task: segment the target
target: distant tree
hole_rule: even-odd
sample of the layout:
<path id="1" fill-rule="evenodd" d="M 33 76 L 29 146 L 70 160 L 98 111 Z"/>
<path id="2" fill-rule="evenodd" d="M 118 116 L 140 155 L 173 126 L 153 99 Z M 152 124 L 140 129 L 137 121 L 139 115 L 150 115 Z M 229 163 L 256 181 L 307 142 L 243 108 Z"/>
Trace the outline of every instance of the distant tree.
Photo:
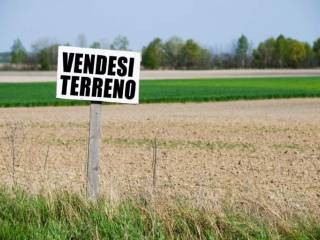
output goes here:
<path id="1" fill-rule="evenodd" d="M 305 51 L 306 57 L 305 55 L 305 59 L 302 65 L 302 67 L 315 67 L 316 65 L 315 59 L 315 55 L 312 49 L 312 48 L 309 43 L 303 43 Z"/>
<path id="2" fill-rule="evenodd" d="M 163 45 L 161 40 L 160 38 L 156 38 L 152 42 L 151 41 L 147 47 L 143 48 L 142 55 L 142 64 L 145 68 L 152 69 L 158 69 L 162 65 L 164 57 L 163 49 Z"/>
<path id="3" fill-rule="evenodd" d="M 288 55 L 288 44 L 286 39 L 282 34 L 278 36 L 275 43 L 275 67 L 283 68 L 284 67 L 288 67 L 286 66 Z"/>
<path id="4" fill-rule="evenodd" d="M 215 68 L 219 68 L 217 69 L 223 68 L 222 55 L 223 54 L 218 54 L 214 55 L 212 61 L 214 69 Z"/>
<path id="5" fill-rule="evenodd" d="M 253 61 L 255 66 L 257 67 L 266 68 L 275 67 L 276 46 L 276 42 L 274 38 L 270 38 L 260 43 L 257 49 L 254 49 L 253 54 Z"/>
<path id="6" fill-rule="evenodd" d="M 41 50 L 38 54 L 40 66 L 41 71 L 42 70 L 52 70 L 56 68 L 57 64 L 58 44 L 54 44 L 50 46 Z"/>
<path id="7" fill-rule="evenodd" d="M 90 45 L 90 48 L 98 49 L 102 48 L 101 45 L 101 43 L 96 41 L 94 42 Z"/>
<path id="8" fill-rule="evenodd" d="M 47 50 L 46 49 L 42 49 L 38 54 L 38 57 L 40 66 L 40 70 L 50 70 L 51 66 L 50 68 L 49 55 L 49 54 Z"/>
<path id="9" fill-rule="evenodd" d="M 10 63 L 11 61 L 11 52 L 1 52 L 0 55 L 0 63 Z"/>
<path id="10" fill-rule="evenodd" d="M 18 64 L 25 63 L 27 59 L 27 53 L 20 39 L 19 38 L 15 40 L 11 48 L 11 63 L 16 64 Z"/>
<path id="11" fill-rule="evenodd" d="M 102 39 L 100 42 L 102 50 L 103 49 L 110 49 L 110 47 L 111 49 L 110 44 L 107 39 Z"/>
<path id="12" fill-rule="evenodd" d="M 237 65 L 235 59 L 235 57 L 230 53 L 222 53 L 221 55 L 220 53 L 221 68 L 233 68 Z"/>
<path id="13" fill-rule="evenodd" d="M 179 67 L 182 68 L 192 69 L 207 68 L 207 65 L 209 65 L 210 59 L 210 55 L 209 51 L 203 48 L 197 43 L 194 40 L 190 39 L 186 41 L 180 52 L 179 61 Z"/>
<path id="14" fill-rule="evenodd" d="M 37 66 L 39 66 L 40 70 L 50 70 L 55 69 L 57 64 L 58 44 L 54 43 L 49 43 L 51 42 L 47 39 L 40 39 L 32 45 L 32 50 L 33 48 L 32 55 L 33 61 L 35 61 Z"/>
<path id="15" fill-rule="evenodd" d="M 293 68 L 297 68 L 301 66 L 301 65 L 306 59 L 306 50 L 304 44 L 296 40 L 290 39 L 289 40 L 289 48 L 290 54 L 289 52 L 288 66 Z"/>
<path id="16" fill-rule="evenodd" d="M 238 66 L 242 68 L 244 68 L 245 67 L 248 56 L 249 46 L 248 40 L 246 36 L 245 35 L 241 35 L 237 42 L 236 51 L 236 57 L 238 62 Z"/>
<path id="17" fill-rule="evenodd" d="M 80 47 L 87 47 L 87 42 L 85 34 L 81 33 L 80 33 L 77 38 L 76 43 L 77 46 Z"/>
<path id="18" fill-rule="evenodd" d="M 189 69 L 196 68 L 198 67 L 200 62 L 201 56 L 201 48 L 196 42 L 191 39 L 188 39 L 182 48 L 180 53 L 180 57 L 179 64 L 180 62 L 180 67 L 184 67 Z"/>
<path id="19" fill-rule="evenodd" d="M 49 56 L 50 69 L 56 69 L 58 57 L 58 50 L 59 44 L 55 43 L 56 44 L 49 45 L 51 46 L 47 49 Z"/>
<path id="20" fill-rule="evenodd" d="M 45 38 L 43 38 L 36 41 L 36 42 L 32 44 L 31 49 L 32 47 L 32 53 L 30 57 L 31 60 L 30 61 L 34 64 L 36 69 L 47 70 L 49 70 L 50 69 L 48 53 L 45 51 L 43 50 L 49 47 L 50 43 L 49 44 L 49 39 Z"/>
<path id="21" fill-rule="evenodd" d="M 210 49 L 202 48 L 201 52 L 201 56 L 199 68 L 204 69 L 212 68 L 213 64 L 213 53 Z"/>
<path id="22" fill-rule="evenodd" d="M 285 67 L 292 68 L 305 67 L 312 66 L 313 58 L 313 54 L 310 45 L 306 43 L 290 38 L 285 38 L 282 34 L 275 40 L 274 38 L 270 38 L 263 42 L 259 44 L 258 48 L 254 50 L 254 61 L 256 66 L 269 68 L 272 67 Z"/>
<path id="23" fill-rule="evenodd" d="M 314 41 L 312 50 L 313 50 L 317 64 L 319 67 L 320 65 L 320 38 L 319 38 L 315 41 Z"/>
<path id="24" fill-rule="evenodd" d="M 182 49 L 184 45 L 184 41 L 181 38 L 177 37 L 173 37 L 166 41 L 163 46 L 164 56 L 164 63 L 163 63 L 166 68 L 176 69 L 179 65 L 179 57 L 181 50 Z"/>
<path id="25" fill-rule="evenodd" d="M 111 49 L 118 50 L 128 50 L 129 45 L 129 41 L 128 41 L 127 37 L 120 35 L 116 37 L 113 41 L 110 47 Z"/>
<path id="26" fill-rule="evenodd" d="M 50 40 L 47 38 L 42 38 L 38 40 L 31 45 L 32 52 L 36 53 L 45 48 L 49 47 L 51 44 L 51 40 Z"/>

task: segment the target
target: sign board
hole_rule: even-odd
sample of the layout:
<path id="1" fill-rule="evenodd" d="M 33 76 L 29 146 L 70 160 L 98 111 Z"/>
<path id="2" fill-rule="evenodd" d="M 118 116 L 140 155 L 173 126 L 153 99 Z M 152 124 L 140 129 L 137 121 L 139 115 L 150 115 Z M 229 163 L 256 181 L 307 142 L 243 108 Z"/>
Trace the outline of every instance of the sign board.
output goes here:
<path id="1" fill-rule="evenodd" d="M 87 196 L 91 199 L 95 200 L 99 192 L 98 188 L 99 178 L 98 172 L 99 168 L 99 149 L 101 134 L 101 102 L 139 104 L 139 95 L 140 53 L 128 51 L 119 51 L 72 47 L 66 46 L 59 46 L 58 54 L 56 98 L 76 100 L 86 100 L 91 101 L 90 108 L 90 123 L 88 147 L 87 176 Z"/>
<path id="2" fill-rule="evenodd" d="M 139 52 L 83 48 L 64 46 L 59 46 L 58 53 L 57 80 L 56 97 L 61 99 L 82 100 L 118 103 L 139 104 L 139 89 L 140 61 L 141 57 Z"/>

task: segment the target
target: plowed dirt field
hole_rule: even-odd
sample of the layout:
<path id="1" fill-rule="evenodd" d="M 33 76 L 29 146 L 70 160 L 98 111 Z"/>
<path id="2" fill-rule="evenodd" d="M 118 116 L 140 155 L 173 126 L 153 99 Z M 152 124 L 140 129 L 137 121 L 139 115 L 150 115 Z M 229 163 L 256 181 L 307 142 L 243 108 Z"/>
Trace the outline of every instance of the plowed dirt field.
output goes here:
<path id="1" fill-rule="evenodd" d="M 152 189 L 152 141 L 157 140 L 157 177 L 155 193 L 158 198 L 184 198 L 198 203 L 216 205 L 224 201 L 231 203 L 253 202 L 258 205 L 287 209 L 307 209 L 320 212 L 320 99 L 293 99 L 287 100 L 239 101 L 232 102 L 171 104 L 113 105 L 102 106 L 103 117 L 100 170 L 101 192 L 114 199 L 137 194 L 148 195 Z M 66 189 L 78 192 L 84 191 L 85 187 L 89 107 L 0 108 L 0 183 L 7 185 L 16 184 L 32 192 Z"/>

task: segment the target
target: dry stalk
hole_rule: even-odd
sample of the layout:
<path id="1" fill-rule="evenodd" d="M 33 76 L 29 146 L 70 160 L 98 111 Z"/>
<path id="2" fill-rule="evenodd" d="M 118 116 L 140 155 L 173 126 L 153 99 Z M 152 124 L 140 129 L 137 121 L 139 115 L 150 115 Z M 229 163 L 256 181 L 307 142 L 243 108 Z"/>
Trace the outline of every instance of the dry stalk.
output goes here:
<path id="1" fill-rule="evenodd" d="M 48 145 L 47 148 L 46 155 L 44 161 L 44 165 L 43 168 L 44 166 L 44 171 L 47 172 L 47 166 L 49 154 L 50 149 L 50 145 Z"/>
<path id="2" fill-rule="evenodd" d="M 156 186 L 157 178 L 156 172 L 157 168 L 157 138 L 155 137 L 153 141 L 153 155 L 152 170 L 153 188 L 157 187 Z"/>
<path id="3" fill-rule="evenodd" d="M 18 127 L 16 122 L 15 124 L 11 125 L 10 124 L 9 130 L 7 133 L 7 138 L 9 142 L 10 149 L 11 155 L 11 173 L 13 185 L 15 186 L 16 184 L 15 168 L 16 164 L 16 143 L 17 131 Z"/>
<path id="4" fill-rule="evenodd" d="M 43 166 L 43 184 L 45 184 L 46 185 L 45 189 L 49 189 L 48 188 L 47 186 L 49 178 L 47 168 L 48 170 L 48 162 L 50 149 L 50 145 L 48 143 L 45 156 Z"/>
<path id="5" fill-rule="evenodd" d="M 16 166 L 19 166 L 19 162 L 21 161 L 21 151 L 19 154 L 19 148 L 17 148 L 18 138 L 18 132 L 19 134 L 19 142 L 22 143 L 25 141 L 25 135 L 22 122 L 16 122 L 14 123 L 8 123 L 8 129 L 6 132 L 6 139 L 8 140 L 9 152 L 9 157 L 11 161 L 11 164 L 9 160 L 9 167 L 6 166 L 10 175 L 11 175 L 12 180 L 14 187 L 17 183 L 16 172 Z"/>
<path id="6" fill-rule="evenodd" d="M 154 137 L 154 139 L 152 143 L 153 154 L 152 165 L 152 202 L 154 202 L 155 195 L 156 191 L 157 179 L 157 163 L 158 165 L 157 158 L 157 137 Z"/>

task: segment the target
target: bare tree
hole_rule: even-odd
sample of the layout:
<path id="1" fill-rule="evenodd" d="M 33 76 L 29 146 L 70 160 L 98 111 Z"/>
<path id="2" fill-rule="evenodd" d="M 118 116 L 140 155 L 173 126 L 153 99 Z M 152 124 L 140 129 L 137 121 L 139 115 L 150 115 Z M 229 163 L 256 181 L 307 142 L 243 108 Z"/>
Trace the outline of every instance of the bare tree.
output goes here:
<path id="1" fill-rule="evenodd" d="M 129 41 L 128 41 L 127 37 L 120 35 L 116 37 L 112 43 L 110 47 L 112 48 L 110 49 L 119 50 L 128 50 L 129 45 Z"/>
<path id="2" fill-rule="evenodd" d="M 77 38 L 76 45 L 79 47 L 87 47 L 87 42 L 86 37 L 84 33 L 80 33 Z"/>

